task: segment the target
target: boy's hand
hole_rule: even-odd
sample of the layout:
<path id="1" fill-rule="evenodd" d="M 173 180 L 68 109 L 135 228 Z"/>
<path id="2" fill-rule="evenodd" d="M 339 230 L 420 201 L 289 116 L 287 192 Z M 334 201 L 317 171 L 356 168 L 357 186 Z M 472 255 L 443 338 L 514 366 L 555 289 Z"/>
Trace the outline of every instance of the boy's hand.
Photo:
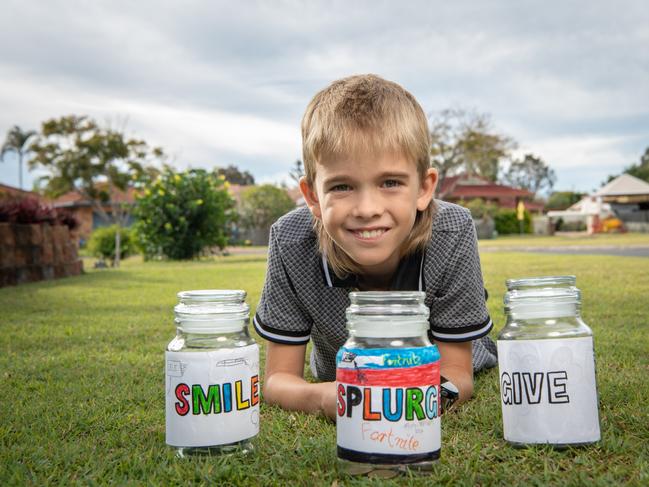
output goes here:
<path id="1" fill-rule="evenodd" d="M 326 417 L 334 421 L 336 420 L 337 405 L 336 390 L 336 382 L 323 382 L 325 383 L 314 384 L 320 388 L 321 398 L 321 411 Z"/>
<path id="2" fill-rule="evenodd" d="M 311 413 L 321 413 L 335 421 L 337 408 L 336 397 L 336 382 L 308 383 L 303 377 L 305 361 L 306 345 L 285 345 L 269 342 L 267 348 L 265 375 L 263 383 L 263 396 L 266 403 L 278 405 L 287 410 L 293 410 Z"/>
<path id="3" fill-rule="evenodd" d="M 471 398 L 473 391 L 472 345 L 470 341 L 468 342 L 436 342 L 441 358 L 440 363 L 441 375 L 452 382 L 458 390 L 459 394 L 458 403 L 464 402 Z"/>

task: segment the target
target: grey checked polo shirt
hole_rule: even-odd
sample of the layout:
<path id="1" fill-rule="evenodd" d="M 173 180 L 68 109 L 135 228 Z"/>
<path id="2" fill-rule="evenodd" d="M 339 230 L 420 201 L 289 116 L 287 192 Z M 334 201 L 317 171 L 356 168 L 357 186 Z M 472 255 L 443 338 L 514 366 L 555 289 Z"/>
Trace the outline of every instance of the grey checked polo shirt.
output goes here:
<path id="1" fill-rule="evenodd" d="M 301 345 L 312 341 L 311 368 L 317 378 L 324 381 L 334 381 L 336 372 L 335 358 L 338 350 L 347 339 L 345 311 L 349 304 L 348 293 L 357 286 L 355 275 L 341 281 L 329 267 L 326 258 L 319 252 L 311 214 L 308 208 L 298 208 L 279 219 L 271 228 L 269 245 L 268 266 L 264 287 L 253 323 L 258 334 L 268 340 L 279 343 Z M 493 327 L 487 311 L 474 225 L 469 212 L 460 206 L 436 200 L 437 207 L 431 238 L 424 252 L 405 257 L 400 263 L 391 285 L 392 290 L 421 290 L 426 292 L 426 304 L 430 310 L 430 338 L 439 341 L 473 341 L 473 367 L 475 371 L 495 366 L 497 362 L 495 344 L 486 336 Z"/>

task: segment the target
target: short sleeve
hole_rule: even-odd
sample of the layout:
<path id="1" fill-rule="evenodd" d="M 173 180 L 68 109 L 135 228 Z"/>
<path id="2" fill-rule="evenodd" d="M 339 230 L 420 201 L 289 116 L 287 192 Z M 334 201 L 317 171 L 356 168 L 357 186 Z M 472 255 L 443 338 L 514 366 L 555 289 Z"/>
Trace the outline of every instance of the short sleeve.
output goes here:
<path id="1" fill-rule="evenodd" d="M 309 342 L 312 324 L 312 320 L 303 308 L 297 295 L 295 287 L 289 275 L 282 255 L 283 251 L 277 237 L 277 229 L 275 225 L 270 230 L 268 264 L 264 287 L 253 323 L 258 334 L 263 338 L 276 343 L 301 345 Z"/>
<path id="2" fill-rule="evenodd" d="M 436 290 L 431 304 L 430 331 L 432 338 L 439 341 L 454 342 L 468 341 L 477 339 L 488 334 L 493 326 L 486 307 L 486 293 L 484 288 L 477 243 L 475 228 L 471 218 L 467 217 L 456 235 L 453 247 L 447 259 L 440 287 Z"/>

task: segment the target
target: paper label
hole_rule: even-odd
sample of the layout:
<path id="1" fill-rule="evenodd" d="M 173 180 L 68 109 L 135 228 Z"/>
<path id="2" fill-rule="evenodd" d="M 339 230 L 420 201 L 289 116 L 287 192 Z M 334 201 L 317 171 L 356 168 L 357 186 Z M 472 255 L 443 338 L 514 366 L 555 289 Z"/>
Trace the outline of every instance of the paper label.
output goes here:
<path id="1" fill-rule="evenodd" d="M 435 346 L 397 349 L 359 349 L 341 348 L 337 357 L 337 434 L 338 456 L 351 461 L 366 463 L 403 463 L 435 459 L 439 457 L 441 443 L 440 422 L 440 387 L 439 354 Z"/>
<path id="2" fill-rule="evenodd" d="M 592 442 L 600 440 L 600 434 L 593 345 L 592 336 L 566 339 L 526 340 L 499 340 L 497 344 L 504 436 L 507 441 L 527 444 L 532 443 L 567 444 Z"/>
<path id="3" fill-rule="evenodd" d="M 224 445 L 254 437 L 259 432 L 259 349 L 257 344 L 244 347 L 206 352 L 166 352 L 166 444 L 178 447 L 194 447 Z"/>

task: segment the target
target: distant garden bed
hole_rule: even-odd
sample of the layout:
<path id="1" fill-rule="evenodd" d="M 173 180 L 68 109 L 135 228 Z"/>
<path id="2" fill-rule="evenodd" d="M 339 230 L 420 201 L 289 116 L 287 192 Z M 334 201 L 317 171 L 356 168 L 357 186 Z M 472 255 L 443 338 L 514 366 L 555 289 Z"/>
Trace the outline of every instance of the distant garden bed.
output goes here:
<path id="1" fill-rule="evenodd" d="M 0 287 L 36 281 L 58 278 L 82 274 L 83 266 L 78 256 L 76 240 L 71 234 L 71 228 L 76 227 L 76 221 L 65 215 L 58 214 L 53 210 L 33 200 L 20 200 L 22 201 L 3 202 L 0 206 Z"/>

